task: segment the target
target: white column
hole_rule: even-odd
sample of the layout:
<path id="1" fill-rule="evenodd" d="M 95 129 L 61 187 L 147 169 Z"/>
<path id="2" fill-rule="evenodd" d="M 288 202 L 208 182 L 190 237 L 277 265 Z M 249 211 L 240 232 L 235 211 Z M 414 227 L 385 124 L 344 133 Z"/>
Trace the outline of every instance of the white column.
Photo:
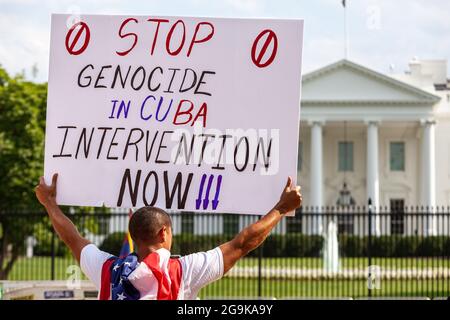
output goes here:
<path id="1" fill-rule="evenodd" d="M 367 184 L 367 199 L 371 199 L 372 203 L 372 211 L 374 214 L 374 218 L 372 221 L 372 233 L 376 235 L 380 234 L 380 230 L 379 217 L 375 215 L 379 208 L 379 174 L 378 163 L 379 159 L 378 144 L 378 123 L 375 121 L 369 121 L 367 124 Z"/>
<path id="2" fill-rule="evenodd" d="M 211 215 L 203 214 L 195 215 L 194 213 L 194 235 L 210 235 L 219 234 L 223 233 L 223 215 Z"/>
<path id="3" fill-rule="evenodd" d="M 310 176 L 310 203 L 314 210 L 312 211 L 319 213 L 323 205 L 323 164 L 322 127 L 322 122 L 316 121 L 312 123 L 311 134 L 311 152 L 310 167 L 311 171 Z M 322 220 L 320 216 L 314 216 L 312 221 L 310 221 L 312 229 L 312 234 L 322 234 Z"/>
<path id="4" fill-rule="evenodd" d="M 421 195 L 422 205 L 428 208 L 429 214 L 433 214 L 436 204 L 436 189 L 435 144 L 435 121 L 422 121 L 423 131 L 421 157 Z M 429 235 L 435 235 L 437 230 L 436 221 L 435 216 L 428 218 L 428 224 L 426 227 L 426 233 Z"/>
<path id="5" fill-rule="evenodd" d="M 179 234 L 182 232 L 181 228 L 182 222 L 181 224 L 182 217 L 182 213 L 178 212 L 171 214 L 172 226 L 172 232 L 174 235 Z"/>

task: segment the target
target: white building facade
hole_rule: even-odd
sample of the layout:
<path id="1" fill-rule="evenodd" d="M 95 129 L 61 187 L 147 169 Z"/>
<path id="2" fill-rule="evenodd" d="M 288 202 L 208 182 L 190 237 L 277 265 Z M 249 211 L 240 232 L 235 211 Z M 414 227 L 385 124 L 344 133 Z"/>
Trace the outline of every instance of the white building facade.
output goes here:
<path id="1" fill-rule="evenodd" d="M 401 75 L 386 75 L 347 60 L 342 60 L 305 75 L 302 84 L 302 91 L 297 182 L 302 187 L 303 205 L 319 213 L 342 204 L 341 192 L 345 184 L 352 197 L 352 205 L 367 208 L 369 198 L 375 213 L 382 207 L 388 212 L 394 207 L 401 209 L 410 206 L 424 206 L 433 214 L 436 206 L 450 206 L 450 86 L 447 77 L 447 60 L 414 61 L 410 62 L 410 70 Z M 258 218 L 253 216 L 209 216 L 190 214 L 174 214 L 174 233 L 215 234 L 236 232 Z M 448 234 L 450 228 L 448 218 L 438 226 L 435 220 L 424 222 L 401 220 L 401 229 L 395 230 L 391 221 L 388 227 L 381 226 L 376 216 L 372 228 L 373 234 Z M 302 217 L 284 219 L 277 227 L 275 233 L 297 232 L 321 234 L 328 221 L 315 218 L 306 223 Z M 355 228 L 357 223 L 353 222 L 345 228 L 349 234 L 367 234 L 367 228 Z"/>
<path id="2" fill-rule="evenodd" d="M 298 179 L 302 187 L 305 205 L 317 207 L 336 205 L 344 179 L 357 205 L 367 205 L 369 197 L 375 207 L 402 203 L 406 206 L 416 205 L 434 207 L 438 205 L 450 205 L 450 138 L 450 95 L 446 75 L 447 61 L 435 61 L 413 62 L 410 74 L 398 76 L 387 76 L 346 60 L 343 60 L 303 76 Z M 441 77 L 434 77 L 430 72 L 442 72 Z M 428 68 L 429 64 L 433 64 L 434 69 Z M 421 70 L 415 66 L 426 66 Z"/>
<path id="3" fill-rule="evenodd" d="M 346 204 L 367 207 L 370 201 L 374 212 L 395 212 L 401 229 L 390 222 L 385 226 L 381 226 L 382 221 L 376 217 L 372 224 L 373 234 L 400 233 L 443 234 L 448 232 L 448 221 L 433 219 L 422 222 L 423 217 L 408 221 L 401 216 L 406 207 L 418 206 L 422 212 L 427 211 L 432 215 L 439 207 L 450 206 L 450 87 L 447 78 L 447 60 L 421 61 L 415 60 L 410 63 L 410 70 L 402 75 L 385 75 L 347 60 L 341 60 L 304 76 L 303 80 L 300 134 L 298 180 L 302 187 L 305 205 L 321 211 L 323 207 L 338 207 L 342 202 L 342 189 L 350 193 L 352 201 Z M 315 234 L 322 232 L 323 223 L 319 220 L 310 231 Z"/>

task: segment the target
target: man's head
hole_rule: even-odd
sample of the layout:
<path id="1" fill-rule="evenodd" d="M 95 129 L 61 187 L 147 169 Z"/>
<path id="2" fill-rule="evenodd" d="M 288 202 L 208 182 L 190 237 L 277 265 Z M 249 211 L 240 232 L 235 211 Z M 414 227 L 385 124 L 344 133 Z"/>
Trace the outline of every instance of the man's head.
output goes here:
<path id="1" fill-rule="evenodd" d="M 136 211 L 131 217 L 129 224 L 129 231 L 132 238 L 138 247 L 142 246 L 146 247 L 151 246 L 158 247 L 162 247 L 170 251 L 172 240 L 172 234 L 171 227 L 172 225 L 170 216 L 163 210 L 155 207 L 147 206 L 148 207 L 143 207 Z"/>

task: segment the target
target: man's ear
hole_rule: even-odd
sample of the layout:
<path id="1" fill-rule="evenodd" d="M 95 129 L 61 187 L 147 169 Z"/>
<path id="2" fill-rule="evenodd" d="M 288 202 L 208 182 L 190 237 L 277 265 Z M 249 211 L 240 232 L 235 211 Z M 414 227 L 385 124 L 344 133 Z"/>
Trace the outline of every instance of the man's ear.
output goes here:
<path id="1" fill-rule="evenodd" d="M 167 227 L 165 226 L 163 226 L 160 230 L 158 234 L 162 242 L 165 242 L 167 237 Z"/>

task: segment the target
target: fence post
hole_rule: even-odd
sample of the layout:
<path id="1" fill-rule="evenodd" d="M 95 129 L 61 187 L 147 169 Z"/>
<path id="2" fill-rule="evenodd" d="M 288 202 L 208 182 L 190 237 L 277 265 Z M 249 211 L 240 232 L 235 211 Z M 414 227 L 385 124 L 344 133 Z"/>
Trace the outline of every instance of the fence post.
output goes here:
<path id="1" fill-rule="evenodd" d="M 257 286 L 258 292 L 258 298 L 260 298 L 261 300 L 262 294 L 262 264 L 263 252 L 263 248 L 264 242 L 258 249 L 258 282 Z"/>
<path id="2" fill-rule="evenodd" d="M 54 231 L 50 234 L 52 234 L 51 239 L 51 279 L 52 281 L 55 280 L 55 233 Z"/>
<path id="3" fill-rule="evenodd" d="M 372 201 L 370 197 L 368 200 L 368 246 L 367 250 L 368 260 L 368 273 L 369 271 L 368 278 L 367 286 L 368 290 L 368 297 L 372 297 L 372 287 L 370 283 L 369 285 L 369 281 L 372 281 L 371 274 L 372 257 L 371 256 L 372 236 Z"/>

